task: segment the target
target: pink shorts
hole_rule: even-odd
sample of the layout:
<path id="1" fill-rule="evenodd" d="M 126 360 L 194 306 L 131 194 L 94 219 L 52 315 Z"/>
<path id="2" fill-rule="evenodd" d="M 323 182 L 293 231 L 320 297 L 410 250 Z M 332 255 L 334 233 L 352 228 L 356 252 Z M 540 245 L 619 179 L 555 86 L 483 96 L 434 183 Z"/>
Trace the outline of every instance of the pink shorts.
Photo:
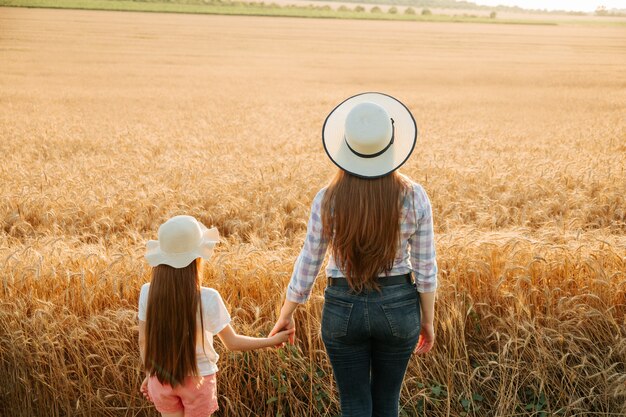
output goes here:
<path id="1" fill-rule="evenodd" d="M 148 392 L 157 410 L 162 413 L 174 413 L 184 410 L 185 417 L 203 417 L 212 415 L 218 408 L 217 400 L 216 379 L 215 374 L 202 377 L 189 376 L 185 378 L 184 383 L 173 388 L 168 384 L 164 385 L 159 382 L 156 376 L 150 377 L 148 383 Z"/>

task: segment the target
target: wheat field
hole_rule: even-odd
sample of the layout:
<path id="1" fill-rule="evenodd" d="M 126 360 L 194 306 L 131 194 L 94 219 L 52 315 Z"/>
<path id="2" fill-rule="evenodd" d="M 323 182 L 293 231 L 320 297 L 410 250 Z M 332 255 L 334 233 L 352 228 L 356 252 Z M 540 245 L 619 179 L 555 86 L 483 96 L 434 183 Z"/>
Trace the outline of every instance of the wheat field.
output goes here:
<path id="1" fill-rule="evenodd" d="M 626 26 L 538 26 L 354 21 L 0 8 L 0 416 L 154 416 L 158 413 L 139 394 L 141 375 L 137 344 L 136 305 L 141 284 L 149 280 L 149 268 L 142 258 L 145 241 L 156 237 L 157 226 L 172 215 L 188 213 L 219 229 L 224 238 L 204 272 L 204 283 L 221 291 L 240 334 L 266 336 L 276 319 L 290 274 L 304 237 L 311 199 L 336 171 L 323 152 L 320 135 L 325 116 L 340 100 L 362 91 L 382 91 L 398 97 L 414 112 L 420 133 L 415 153 L 401 171 L 424 185 L 433 203 L 440 282 L 436 311 L 436 343 L 432 353 L 412 359 L 401 397 L 402 416 L 619 416 L 626 412 Z M 333 416 L 339 413 L 337 394 L 319 333 L 324 277 L 319 277 L 312 299 L 297 311 L 297 344 L 284 349 L 232 354 L 216 342 L 220 358 L 218 416 Z"/>

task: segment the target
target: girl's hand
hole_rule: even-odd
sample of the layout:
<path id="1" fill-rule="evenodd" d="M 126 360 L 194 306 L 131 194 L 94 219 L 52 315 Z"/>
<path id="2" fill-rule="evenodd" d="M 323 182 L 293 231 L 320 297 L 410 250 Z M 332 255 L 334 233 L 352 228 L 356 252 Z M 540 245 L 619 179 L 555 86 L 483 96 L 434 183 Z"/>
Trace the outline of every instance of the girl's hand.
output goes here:
<path id="1" fill-rule="evenodd" d="M 271 339 L 274 344 L 275 342 L 275 347 L 280 347 L 284 346 L 284 343 L 288 341 L 292 338 L 295 333 L 295 328 L 291 328 L 293 329 L 284 330 L 280 331 L 274 335 L 270 337 L 270 341 Z"/>
<path id="2" fill-rule="evenodd" d="M 288 338 L 278 343 L 277 343 L 276 347 L 282 347 L 287 340 L 292 344 L 295 342 L 295 322 L 293 316 L 281 317 L 277 321 L 275 325 L 269 334 L 270 339 L 276 335 L 280 332 L 290 331 L 287 333 Z"/>
<path id="3" fill-rule="evenodd" d="M 434 324 L 422 324 L 419 339 L 415 349 L 414 350 L 414 354 L 424 354 L 429 352 L 432 348 L 434 344 L 435 339 L 434 328 Z"/>
<path id="4" fill-rule="evenodd" d="M 152 402 L 152 400 L 149 395 L 148 390 L 148 384 L 149 376 L 146 375 L 141 385 L 141 386 L 140 390 L 146 400 Z"/>

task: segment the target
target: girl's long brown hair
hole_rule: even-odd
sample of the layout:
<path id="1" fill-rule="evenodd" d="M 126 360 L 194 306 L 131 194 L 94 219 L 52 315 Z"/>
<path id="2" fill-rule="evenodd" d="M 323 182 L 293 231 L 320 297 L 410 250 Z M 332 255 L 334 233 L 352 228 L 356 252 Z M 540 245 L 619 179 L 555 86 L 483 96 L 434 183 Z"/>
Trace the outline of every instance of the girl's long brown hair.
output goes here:
<path id="1" fill-rule="evenodd" d="M 322 203 L 323 236 L 329 241 L 334 259 L 345 275 L 351 288 L 359 293 L 364 289 L 379 289 L 375 279 L 381 272 L 392 270 L 399 241 L 400 227 L 401 199 L 408 186 L 407 180 L 395 171 L 383 177 L 374 179 L 362 179 L 340 169 L 326 190 Z"/>
<path id="2" fill-rule="evenodd" d="M 198 311 L 201 307 L 200 294 L 200 273 L 201 259 L 199 258 L 183 268 L 174 268 L 168 265 L 158 265 L 152 269 L 152 277 L 148 296 L 146 326 L 146 342 L 144 366 L 150 375 L 156 375 L 161 384 L 168 384 L 173 387 L 183 383 L 185 377 L 189 375 L 198 375 L 196 356 L 196 340 L 197 336 L 196 319 Z"/>

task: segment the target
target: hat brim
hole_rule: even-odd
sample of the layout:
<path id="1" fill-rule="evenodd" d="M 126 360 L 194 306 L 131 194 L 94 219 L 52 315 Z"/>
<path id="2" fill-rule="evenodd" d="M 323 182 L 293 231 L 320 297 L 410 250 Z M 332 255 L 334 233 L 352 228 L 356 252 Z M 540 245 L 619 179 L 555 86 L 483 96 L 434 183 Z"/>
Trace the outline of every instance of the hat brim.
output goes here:
<path id="1" fill-rule="evenodd" d="M 152 267 L 164 264 L 177 268 L 182 268 L 187 266 L 193 261 L 198 258 L 209 260 L 212 256 L 214 247 L 219 241 L 219 231 L 215 228 L 208 229 L 200 223 L 200 226 L 203 232 L 201 244 L 192 251 L 183 253 L 175 253 L 175 254 L 163 252 L 161 248 L 158 240 L 151 240 L 147 241 L 145 258 Z"/>
<path id="2" fill-rule="evenodd" d="M 345 100 L 332 110 L 325 120 L 322 131 L 322 137 L 324 148 L 332 162 L 340 168 L 356 176 L 364 178 L 378 178 L 389 174 L 404 164 L 411 154 L 415 146 L 418 130 L 413 116 L 405 105 L 393 97 L 382 93 L 368 92 L 353 96 Z M 381 155 L 371 158 L 366 158 L 358 156 L 349 149 L 344 139 L 345 121 L 348 114 L 355 105 L 366 102 L 371 102 L 382 106 L 394 121 L 395 136 L 393 144 Z"/>

